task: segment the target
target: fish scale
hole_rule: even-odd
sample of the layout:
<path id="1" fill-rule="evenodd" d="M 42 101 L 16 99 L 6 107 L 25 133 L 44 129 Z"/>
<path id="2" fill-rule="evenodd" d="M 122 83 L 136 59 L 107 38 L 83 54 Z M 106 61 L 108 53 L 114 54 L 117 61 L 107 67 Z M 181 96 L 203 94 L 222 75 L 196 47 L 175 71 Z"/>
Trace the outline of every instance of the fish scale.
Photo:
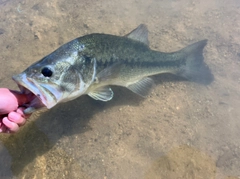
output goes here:
<path id="1" fill-rule="evenodd" d="M 36 96 L 34 101 L 24 105 L 29 107 L 23 112 L 30 113 L 43 107 L 51 108 L 59 103 L 69 101 L 86 94 L 96 100 L 107 101 L 111 100 L 114 95 L 110 85 L 123 86 L 141 96 L 146 97 L 154 83 L 150 76 L 165 73 L 170 73 L 187 79 L 191 81 L 203 84 L 210 84 L 214 78 L 209 68 L 204 61 L 203 53 L 203 49 L 207 43 L 207 39 L 195 43 L 175 52 L 168 53 L 151 50 L 148 45 L 148 31 L 146 26 L 142 24 L 125 36 L 118 36 L 106 34 L 90 34 L 75 39 L 65 44 L 39 61 L 35 63 L 19 74 L 14 76 L 13 79 L 18 85 L 22 93 L 28 94 L 31 93 Z"/>

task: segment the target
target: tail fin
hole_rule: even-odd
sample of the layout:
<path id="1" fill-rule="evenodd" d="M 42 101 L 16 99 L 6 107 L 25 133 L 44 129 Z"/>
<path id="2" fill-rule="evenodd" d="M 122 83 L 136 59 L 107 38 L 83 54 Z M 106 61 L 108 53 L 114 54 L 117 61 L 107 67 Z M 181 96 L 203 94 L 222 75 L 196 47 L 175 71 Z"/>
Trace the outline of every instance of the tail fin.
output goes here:
<path id="1" fill-rule="evenodd" d="M 186 64 L 183 66 L 182 67 L 178 73 L 181 76 L 187 79 L 198 83 L 205 84 L 209 84 L 214 80 L 214 76 L 212 75 L 211 71 L 208 66 L 204 63 L 203 50 L 207 43 L 207 40 L 202 40 L 186 47 L 183 49 L 179 51 L 182 57 L 182 54 L 186 60 Z"/>

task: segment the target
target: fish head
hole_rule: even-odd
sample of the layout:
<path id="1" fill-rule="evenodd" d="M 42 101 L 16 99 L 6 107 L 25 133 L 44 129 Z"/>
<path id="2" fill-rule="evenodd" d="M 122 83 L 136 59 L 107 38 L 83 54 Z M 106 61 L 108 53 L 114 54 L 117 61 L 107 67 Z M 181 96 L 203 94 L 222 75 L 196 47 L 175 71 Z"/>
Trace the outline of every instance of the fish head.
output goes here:
<path id="1" fill-rule="evenodd" d="M 79 57 L 77 52 L 70 52 L 62 54 L 62 52 L 58 52 L 67 49 L 61 49 L 45 57 L 41 60 L 32 65 L 20 74 L 13 76 L 13 80 L 18 84 L 19 88 L 23 94 L 31 95 L 32 97 L 29 105 L 27 106 L 31 112 L 26 112 L 31 114 L 32 109 L 37 110 L 40 108 L 46 107 L 49 109 L 61 102 L 65 102 L 74 99 L 79 96 L 83 94 L 87 89 L 93 79 L 94 72 L 95 68 L 95 64 L 91 61 L 87 63 L 84 57 Z M 88 69 L 88 73 L 83 76 L 86 71 L 83 69 Z M 88 63 L 89 69 L 86 65 Z M 89 78 L 86 78 L 88 74 Z"/>

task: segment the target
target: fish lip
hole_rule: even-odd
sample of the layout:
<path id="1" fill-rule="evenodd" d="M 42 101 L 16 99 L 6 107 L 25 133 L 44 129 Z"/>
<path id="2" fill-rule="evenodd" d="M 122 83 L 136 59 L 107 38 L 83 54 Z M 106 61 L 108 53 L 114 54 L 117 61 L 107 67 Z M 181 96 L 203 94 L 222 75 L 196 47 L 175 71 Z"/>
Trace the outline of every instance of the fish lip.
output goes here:
<path id="1" fill-rule="evenodd" d="M 23 94 L 29 95 L 31 92 L 34 96 L 35 94 L 35 98 L 38 98 L 41 104 L 38 104 L 38 108 L 40 107 L 44 107 L 44 106 L 48 108 L 47 98 L 41 90 L 41 89 L 34 81 L 27 77 L 23 74 L 18 74 L 20 75 L 13 76 L 12 78 L 17 84 L 20 90 Z M 31 104 L 31 100 L 30 102 L 29 106 L 36 105 L 36 104 Z M 33 101 L 36 103 L 36 100 L 32 100 Z"/>

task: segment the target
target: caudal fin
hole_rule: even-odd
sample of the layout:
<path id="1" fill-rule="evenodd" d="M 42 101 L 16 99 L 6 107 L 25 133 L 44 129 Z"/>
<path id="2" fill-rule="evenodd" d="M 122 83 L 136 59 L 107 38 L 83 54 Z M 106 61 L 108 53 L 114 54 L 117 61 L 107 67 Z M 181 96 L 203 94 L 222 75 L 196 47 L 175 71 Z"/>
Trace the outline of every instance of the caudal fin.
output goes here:
<path id="1" fill-rule="evenodd" d="M 207 44 L 207 40 L 202 40 L 186 47 L 183 49 L 179 51 L 182 57 L 183 57 L 186 59 L 186 63 L 185 65 L 181 67 L 180 71 L 177 73 L 181 76 L 187 79 L 198 83 L 205 84 L 210 84 L 214 79 L 214 77 L 209 68 L 204 61 L 203 53 L 203 49 L 206 45 Z"/>

